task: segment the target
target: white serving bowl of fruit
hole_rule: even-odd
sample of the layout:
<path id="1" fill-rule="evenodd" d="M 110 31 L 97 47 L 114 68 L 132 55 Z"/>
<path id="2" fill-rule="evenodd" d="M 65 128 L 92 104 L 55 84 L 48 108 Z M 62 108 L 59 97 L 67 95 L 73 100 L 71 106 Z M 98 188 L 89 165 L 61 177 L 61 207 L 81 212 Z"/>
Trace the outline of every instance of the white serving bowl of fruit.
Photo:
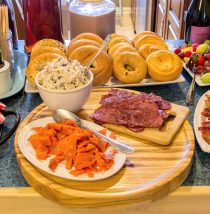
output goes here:
<path id="1" fill-rule="evenodd" d="M 198 43 L 192 44 L 185 44 L 181 47 L 176 48 L 174 49 L 174 53 L 178 55 L 183 61 L 186 65 L 186 67 L 192 71 L 194 67 L 195 69 L 196 67 L 196 73 L 200 75 L 201 75 L 201 79 L 203 83 L 210 83 L 210 40 L 206 40 L 203 44 L 196 44 Z"/>

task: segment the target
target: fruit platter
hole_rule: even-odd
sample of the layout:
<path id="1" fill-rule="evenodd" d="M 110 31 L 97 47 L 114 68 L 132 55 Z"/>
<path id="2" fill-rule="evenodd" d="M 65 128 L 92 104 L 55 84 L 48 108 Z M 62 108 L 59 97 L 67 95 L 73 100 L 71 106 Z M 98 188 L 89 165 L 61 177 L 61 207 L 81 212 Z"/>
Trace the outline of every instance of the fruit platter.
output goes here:
<path id="1" fill-rule="evenodd" d="M 195 69 L 196 75 L 196 80 L 195 78 L 196 83 L 200 86 L 209 86 L 210 84 L 210 40 L 206 40 L 203 44 L 196 44 L 198 43 L 193 44 L 189 43 L 190 44 L 183 44 L 183 46 L 182 47 L 178 47 L 174 49 L 174 53 L 178 55 L 183 61 L 183 65 L 185 69 L 190 75 L 191 76 L 193 76 L 193 69 Z"/>

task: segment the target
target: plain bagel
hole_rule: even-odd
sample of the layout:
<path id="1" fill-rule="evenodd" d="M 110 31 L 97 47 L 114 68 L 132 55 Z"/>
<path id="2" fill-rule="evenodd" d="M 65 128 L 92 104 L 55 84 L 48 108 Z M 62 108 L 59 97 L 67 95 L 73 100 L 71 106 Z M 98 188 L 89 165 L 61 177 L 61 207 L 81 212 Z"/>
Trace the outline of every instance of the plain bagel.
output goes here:
<path id="1" fill-rule="evenodd" d="M 95 47 L 100 47 L 100 44 L 97 42 L 93 40 L 87 39 L 82 39 L 78 40 L 74 41 L 76 42 L 71 42 L 68 47 L 67 54 L 68 57 L 74 49 L 75 50 L 76 48 L 88 45 L 97 46 Z"/>
<path id="2" fill-rule="evenodd" d="M 82 33 L 78 35 L 70 42 L 72 43 L 78 40 L 85 39 L 87 39 L 95 41 L 101 45 L 103 44 L 103 39 L 96 34 L 90 33 Z"/>
<path id="3" fill-rule="evenodd" d="M 138 83 L 142 81 L 146 76 L 147 72 L 147 66 L 146 62 L 138 53 L 128 52 L 123 52 L 125 53 L 120 53 L 114 60 L 113 64 L 113 68 L 114 74 L 117 79 L 123 83 L 130 84 L 134 83 Z"/>

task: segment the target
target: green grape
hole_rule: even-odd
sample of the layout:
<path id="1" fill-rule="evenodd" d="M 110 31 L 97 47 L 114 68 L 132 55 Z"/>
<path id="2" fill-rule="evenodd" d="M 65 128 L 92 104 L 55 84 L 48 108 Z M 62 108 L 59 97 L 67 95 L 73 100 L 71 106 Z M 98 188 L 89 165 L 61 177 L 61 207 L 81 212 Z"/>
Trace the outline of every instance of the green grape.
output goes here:
<path id="1" fill-rule="evenodd" d="M 198 46 L 196 50 L 197 53 L 203 54 L 207 51 L 208 47 L 208 44 L 202 44 Z"/>
<path id="2" fill-rule="evenodd" d="M 203 74 L 201 78 L 202 82 L 205 83 L 210 83 L 210 73 L 205 73 L 207 74 Z"/>

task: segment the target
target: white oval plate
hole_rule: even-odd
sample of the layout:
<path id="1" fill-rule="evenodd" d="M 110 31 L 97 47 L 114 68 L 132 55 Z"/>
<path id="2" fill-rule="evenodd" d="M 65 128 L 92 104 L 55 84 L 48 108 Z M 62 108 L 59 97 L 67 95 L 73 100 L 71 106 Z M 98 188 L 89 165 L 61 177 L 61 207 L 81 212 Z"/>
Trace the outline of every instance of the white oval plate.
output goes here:
<path id="1" fill-rule="evenodd" d="M 45 160 L 41 160 L 37 159 L 35 152 L 35 151 L 31 145 L 28 140 L 31 135 L 35 133 L 35 131 L 31 128 L 38 127 L 43 127 L 47 125 L 49 123 L 55 122 L 52 117 L 46 117 L 34 121 L 26 125 L 20 132 L 18 138 L 18 145 L 25 158 L 36 167 L 46 172 L 55 176 L 67 179 L 81 181 L 91 181 L 104 179 L 109 177 L 113 175 L 119 171 L 123 166 L 126 160 L 126 156 L 124 153 L 118 152 L 114 157 L 114 165 L 108 170 L 104 172 L 96 173 L 95 172 L 94 177 L 89 177 L 85 174 L 76 177 L 70 174 L 69 172 L 70 171 L 65 168 L 65 163 L 61 162 L 57 167 L 55 171 L 53 171 L 48 167 L 49 163 L 49 162 L 52 157 L 50 157 Z M 82 120 L 82 124 L 87 127 L 89 127 L 95 130 L 99 131 L 104 128 L 103 127 L 88 121 Z M 107 136 L 109 136 L 111 132 L 107 131 Z M 112 150 L 114 148 L 110 146 L 108 150 Z"/>
<path id="2" fill-rule="evenodd" d="M 210 145 L 202 138 L 202 134 L 201 131 L 198 130 L 198 127 L 200 127 L 202 123 L 203 122 L 208 121 L 208 118 L 207 118 L 200 113 L 205 109 L 205 106 L 206 94 L 210 95 L 210 90 L 205 93 L 204 93 L 198 102 L 198 103 L 195 110 L 194 117 L 194 127 L 195 133 L 198 143 L 203 151 L 207 153 L 210 153 Z"/>

